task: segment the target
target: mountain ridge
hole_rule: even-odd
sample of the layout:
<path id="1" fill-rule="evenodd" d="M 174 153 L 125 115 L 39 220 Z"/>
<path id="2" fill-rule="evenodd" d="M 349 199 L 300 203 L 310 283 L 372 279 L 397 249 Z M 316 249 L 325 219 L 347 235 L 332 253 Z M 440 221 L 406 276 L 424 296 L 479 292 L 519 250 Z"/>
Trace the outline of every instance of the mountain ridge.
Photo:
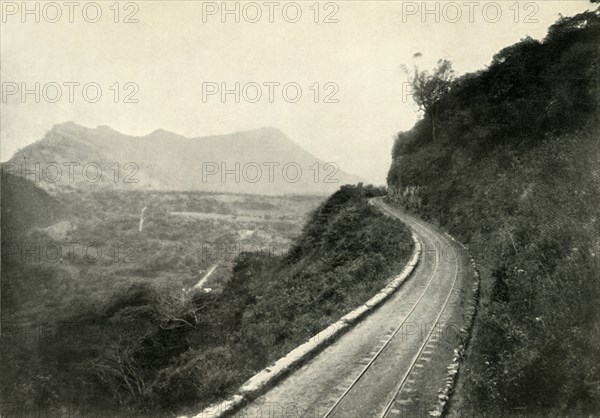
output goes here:
<path id="1" fill-rule="evenodd" d="M 64 173 L 58 182 L 40 181 L 40 186 L 47 190 L 55 190 L 64 187 L 79 189 L 102 187 L 168 190 L 210 191 L 272 195 L 285 194 L 328 194 L 345 184 L 362 182 L 359 177 L 336 169 L 336 165 L 325 162 L 298 145 L 278 129 L 269 127 L 218 135 L 191 138 L 159 128 L 143 136 L 127 135 L 105 125 L 90 129 L 71 121 L 54 125 L 43 138 L 17 152 L 8 163 L 16 165 L 42 163 L 40 175 L 42 177 L 44 165 L 78 163 L 82 166 L 98 163 L 103 175 L 98 182 L 68 180 Z M 124 183 L 120 180 L 128 175 L 128 181 L 138 180 L 132 183 Z M 91 173 L 98 168 L 86 167 Z"/>

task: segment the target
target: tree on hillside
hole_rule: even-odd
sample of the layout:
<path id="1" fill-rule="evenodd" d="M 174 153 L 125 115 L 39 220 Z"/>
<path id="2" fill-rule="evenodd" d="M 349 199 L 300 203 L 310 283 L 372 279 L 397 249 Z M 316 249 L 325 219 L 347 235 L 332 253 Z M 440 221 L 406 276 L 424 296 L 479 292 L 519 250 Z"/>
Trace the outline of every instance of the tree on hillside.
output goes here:
<path id="1" fill-rule="evenodd" d="M 413 98 L 421 111 L 422 110 L 430 117 L 432 128 L 432 138 L 435 142 L 437 117 L 439 102 L 450 90 L 455 74 L 450 61 L 444 59 L 439 61 L 431 74 L 427 71 L 420 71 L 416 66 L 414 75 L 411 80 L 413 91 Z"/>

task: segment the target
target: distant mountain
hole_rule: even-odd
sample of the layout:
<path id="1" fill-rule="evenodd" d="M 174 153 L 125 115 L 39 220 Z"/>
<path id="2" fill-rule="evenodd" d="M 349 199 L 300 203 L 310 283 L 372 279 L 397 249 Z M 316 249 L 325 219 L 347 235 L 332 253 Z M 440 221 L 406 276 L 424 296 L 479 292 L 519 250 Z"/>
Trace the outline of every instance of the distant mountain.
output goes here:
<path id="1" fill-rule="evenodd" d="M 7 164 L 14 174 L 24 176 L 46 190 L 61 188 L 87 189 L 99 187 L 128 189 L 189 190 L 261 194 L 321 194 L 334 192 L 342 185 L 360 182 L 360 178 L 337 169 L 336 164 L 328 164 L 308 152 L 293 142 L 277 129 L 265 128 L 226 135 L 190 138 L 160 129 L 142 137 L 128 136 L 105 126 L 89 129 L 71 122 L 53 126 L 44 138 L 20 150 Z"/>

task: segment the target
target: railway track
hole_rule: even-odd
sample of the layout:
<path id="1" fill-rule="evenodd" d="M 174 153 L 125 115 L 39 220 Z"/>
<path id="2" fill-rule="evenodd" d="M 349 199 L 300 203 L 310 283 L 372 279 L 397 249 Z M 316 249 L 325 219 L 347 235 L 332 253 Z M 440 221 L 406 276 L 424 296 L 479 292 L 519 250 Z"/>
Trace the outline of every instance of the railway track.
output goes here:
<path id="1" fill-rule="evenodd" d="M 373 201 L 382 211 L 403 221 L 415 232 L 422 246 L 422 259 L 412 277 L 384 304 L 316 357 L 240 412 L 239 416 L 351 418 L 410 416 L 402 413 L 406 404 L 419 402 L 412 397 L 410 385 L 416 381 L 414 377 L 425 370 L 439 340 L 437 331 L 444 328 L 458 295 L 457 285 L 462 272 L 460 252 L 448 238 L 427 224 L 407 215 L 399 213 L 381 201 Z M 262 408 L 262 415 L 257 415 L 251 409 Z M 270 411 L 265 415 L 264 409 L 267 404 Z"/>
<path id="2" fill-rule="evenodd" d="M 428 293 L 433 283 L 437 273 L 439 264 L 440 251 L 435 251 L 436 258 L 433 271 L 430 276 L 427 285 L 422 293 L 412 306 L 407 316 L 403 317 L 394 331 L 387 339 L 383 345 L 361 371 L 348 387 L 323 416 L 323 418 L 337 417 L 342 418 L 350 418 L 342 413 L 336 413 L 338 407 L 348 396 L 352 396 L 352 391 L 360 381 L 373 367 L 376 362 L 382 358 L 382 353 L 386 350 L 393 350 L 395 346 L 393 343 L 398 337 L 399 332 L 412 317 L 419 306 Z M 393 416 L 400 416 L 403 409 L 401 403 L 400 395 L 409 377 L 413 371 L 423 352 L 429 343 L 433 334 L 440 324 L 440 320 L 445 311 L 456 285 L 456 280 L 458 276 L 458 262 L 456 266 L 452 279 L 452 284 L 435 320 L 426 334 L 415 355 L 410 362 L 407 369 L 402 375 L 390 398 L 381 412 L 376 415 L 380 418 L 385 418 Z M 411 226 L 418 236 L 422 236 L 425 232 L 422 227 L 415 225 Z M 395 215 L 385 206 L 378 205 L 380 209 L 391 216 Z M 420 245 L 424 246 L 423 241 Z"/>

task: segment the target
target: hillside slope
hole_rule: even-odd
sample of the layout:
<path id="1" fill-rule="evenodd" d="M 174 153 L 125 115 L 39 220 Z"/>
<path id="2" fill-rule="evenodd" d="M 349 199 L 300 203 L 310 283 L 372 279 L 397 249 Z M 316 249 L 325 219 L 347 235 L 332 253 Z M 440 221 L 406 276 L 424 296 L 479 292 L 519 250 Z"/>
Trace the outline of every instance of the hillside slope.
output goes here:
<path id="1" fill-rule="evenodd" d="M 2 179 L 0 187 L 0 196 L 2 228 L 2 233 L 3 237 L 12 236 L 12 232 L 30 227 L 44 227 L 52 224 L 62 217 L 64 217 L 64 209 L 56 199 L 27 179 L 4 172 L 3 164 L 0 168 Z"/>
<path id="2" fill-rule="evenodd" d="M 87 189 L 99 186 L 112 188 L 139 189 L 207 191 L 277 195 L 282 194 L 316 194 L 331 193 L 344 184 L 352 184 L 361 181 L 358 177 L 344 172 L 314 156 L 293 142 L 277 129 L 265 128 L 226 135 L 194 138 L 188 138 L 163 130 L 157 130 L 143 137 L 128 136 L 105 126 L 90 129 L 70 122 L 54 126 L 43 139 L 32 144 L 15 154 L 9 162 L 17 175 L 22 172 L 22 164 L 26 163 L 30 170 L 39 162 L 39 183 L 44 189 L 64 188 Z M 50 166 L 53 161 L 61 166 L 62 176 L 55 182 L 57 168 Z M 79 163 L 73 169 L 75 174 L 69 179 L 69 169 L 64 163 Z M 86 174 L 81 171 L 87 163 Z"/>
<path id="3" fill-rule="evenodd" d="M 158 281 L 156 272 L 146 280 L 121 281 L 121 276 L 110 272 L 107 277 L 100 276 L 89 266 L 83 271 L 87 280 L 82 286 L 74 285 L 55 271 L 60 267 L 46 264 L 26 265 L 19 259 L 3 259 L 3 275 L 6 269 L 15 286 L 6 286 L 2 291 L 4 315 L 7 307 L 23 308 L 23 296 L 30 285 L 27 301 L 39 296 L 42 306 L 57 293 L 63 296 L 53 304 L 53 310 L 45 309 L 40 333 L 31 338 L 32 329 L 16 321 L 3 324 L 8 343 L 2 346 L 0 370 L 7 384 L 1 387 L 3 399 L 10 399 L 13 406 L 25 405 L 31 410 L 43 411 L 45 416 L 56 416 L 68 406 L 73 416 L 136 416 L 155 417 L 201 408 L 227 397 L 247 379 L 373 296 L 404 266 L 412 254 L 413 242 L 409 230 L 368 203 L 369 198 L 383 194 L 384 190 L 366 186 L 344 186 L 313 211 L 299 239 L 295 240 L 288 254 L 276 248 L 255 252 L 243 252 L 237 257 L 232 278 L 224 283 L 222 292 L 193 291 L 176 286 Z M 171 269 L 173 256 L 165 251 L 147 254 Z M 159 222 L 149 219 L 148 230 L 157 229 Z M 83 292 L 94 285 L 98 290 L 92 294 Z M 189 228 L 197 241 L 200 234 Z M 141 263 L 133 263 L 132 268 L 143 268 Z M 52 402 L 47 401 L 47 393 L 52 393 Z"/>
<path id="4" fill-rule="evenodd" d="M 389 199 L 444 227 L 469 245 L 484 274 L 481 306 L 474 335 L 472 352 L 462 372 L 461 401 L 470 403 L 480 414 L 489 408 L 492 415 L 517 408 L 528 416 L 538 413 L 548 416 L 597 412 L 600 405 L 599 331 L 600 223 L 600 13 L 596 11 L 561 19 L 549 29 L 547 37 L 541 42 L 528 38 L 499 52 L 486 70 L 460 77 L 440 102 L 435 142 L 431 135 L 431 121 L 427 116 L 411 130 L 399 134 L 393 149 L 393 161 L 388 175 Z"/>

